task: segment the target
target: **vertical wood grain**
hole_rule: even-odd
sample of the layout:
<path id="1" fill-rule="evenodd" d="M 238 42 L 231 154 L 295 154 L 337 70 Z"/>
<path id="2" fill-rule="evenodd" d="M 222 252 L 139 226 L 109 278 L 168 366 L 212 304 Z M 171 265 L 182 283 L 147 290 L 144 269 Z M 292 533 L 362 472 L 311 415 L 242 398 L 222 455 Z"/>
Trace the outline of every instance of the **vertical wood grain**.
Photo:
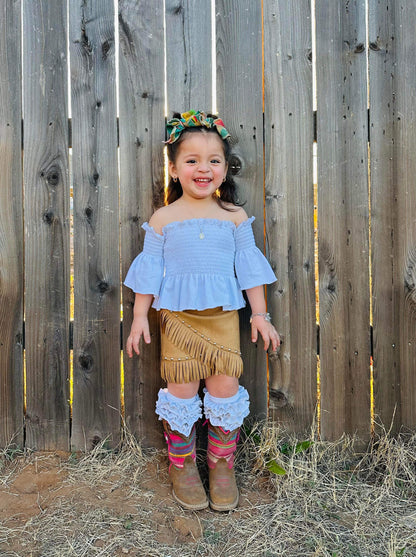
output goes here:
<path id="1" fill-rule="evenodd" d="M 153 2 L 151 11 L 146 1 L 121 0 L 119 4 L 120 66 L 120 201 L 122 280 L 135 256 L 142 250 L 144 235 L 141 225 L 149 219 L 154 209 L 163 204 L 164 173 L 163 144 L 165 131 L 164 108 L 164 70 L 163 35 L 163 0 Z M 160 357 L 159 314 L 151 308 L 149 315 L 152 341 L 150 345 L 143 345 L 140 356 L 130 360 L 124 351 L 124 385 L 125 419 L 128 428 L 147 446 L 157 446 L 163 443 L 161 426 L 155 413 L 155 403 L 158 391 L 162 384 L 160 376 Z M 124 347 L 131 327 L 134 294 L 129 288 L 123 288 L 123 341 Z"/>
<path id="2" fill-rule="evenodd" d="M 67 68 L 66 30 L 67 15 L 65 2 L 31 1 L 24 0 L 23 5 L 23 26 L 24 171 L 25 257 L 25 309 L 26 325 L 25 334 L 27 389 L 26 438 L 28 447 L 39 449 L 67 449 L 69 437 L 69 202 L 68 157 Z"/>
<path id="3" fill-rule="evenodd" d="M 71 61 L 75 287 L 73 432 L 70 441 L 69 372 L 70 184 L 68 166 L 67 6 L 65 1 L 5 0 L 0 10 L 0 306 L 0 446 L 23 445 L 23 353 L 24 329 L 27 367 L 26 446 L 37 449 L 89 449 L 106 438 L 114 446 L 120 438 L 120 284 L 143 243 L 142 225 L 163 202 L 163 170 L 164 110 L 211 109 L 216 102 L 212 97 L 211 1 L 198 0 L 119 0 L 120 117 L 117 131 L 114 0 L 69 0 Z M 316 0 L 318 181 L 320 298 L 321 430 L 325 440 L 356 432 L 364 441 L 370 434 L 370 283 L 372 296 L 375 422 L 396 433 L 416 426 L 416 223 L 415 150 L 416 75 L 414 70 L 416 9 L 410 1 L 369 0 L 369 120 L 367 106 L 365 0 Z M 250 391 L 252 417 L 265 417 L 269 386 L 271 416 L 296 433 L 307 430 L 313 418 L 316 389 L 316 338 L 313 255 L 311 27 L 310 0 L 215 0 L 217 109 L 232 135 L 236 180 L 248 214 L 255 215 L 254 229 L 258 247 L 264 248 L 279 278 L 268 290 L 269 309 L 284 341 L 279 355 L 270 358 L 270 383 L 262 343 L 251 345 L 248 308 L 240 312 L 245 371 L 241 381 Z M 154 406 L 161 383 L 159 365 L 160 352 L 158 314 L 150 310 L 152 345 L 145 346 L 140 358 L 124 359 L 125 422 L 145 446 L 161 446 L 163 442 Z M 125 344 L 132 318 L 133 293 L 123 288 L 123 332 Z M 371 228 L 371 284 L 369 273 L 369 224 Z"/>
<path id="4" fill-rule="evenodd" d="M 70 0 L 70 54 L 71 58 L 74 224 L 74 385 L 72 448 L 88 449 L 107 438 L 110 447 L 118 443 L 120 432 L 120 296 L 119 239 L 119 197 L 117 161 L 116 94 L 114 20 L 114 0 L 86 0 L 82 3 Z"/>
<path id="5" fill-rule="evenodd" d="M 174 111 L 183 112 L 190 109 L 212 111 L 212 69 L 211 50 L 212 46 L 211 31 L 211 2 L 204 0 L 166 0 L 165 14 L 166 28 L 166 40 L 167 98 L 168 116 L 170 117 Z"/>
<path id="6" fill-rule="evenodd" d="M 275 324 L 282 336 L 283 342 L 277 357 L 270 357 L 270 410 L 274 419 L 296 431 L 307 431 L 313 423 L 317 397 L 317 357 L 314 264 L 313 175 L 312 154 L 313 138 L 312 67 L 311 11 L 310 0 L 294 1 L 265 0 L 264 5 L 265 91 L 266 227 L 270 260 L 278 278 L 277 282 L 269 287 L 268 301 Z"/>
<path id="7" fill-rule="evenodd" d="M 318 203 L 320 298 L 321 414 L 321 432 L 325 439 L 337 438 L 344 433 L 356 434 L 363 439 L 368 438 L 370 431 L 370 389 L 369 374 L 370 352 L 369 297 L 369 238 L 367 148 L 367 114 L 365 0 L 333 2 L 326 0 L 316 0 L 317 79 Z"/>
<path id="8" fill-rule="evenodd" d="M 416 7 L 412 3 L 369 0 L 369 45 L 371 185 L 372 263 L 372 290 L 373 308 L 374 384 L 376 425 L 396 433 L 403 427 L 413 429 L 416 424 L 416 221 L 416 165 L 414 158 L 416 147 L 416 132 L 413 124 L 416 116 L 416 77 L 414 67 L 416 52 L 414 32 L 416 24 Z"/>
<path id="9" fill-rule="evenodd" d="M 237 166 L 242 166 L 235 177 L 239 187 L 240 199 L 247 202 L 245 208 L 248 214 L 256 217 L 253 227 L 258 247 L 262 249 L 264 245 L 264 190 L 263 157 L 262 56 L 262 13 L 260 1 L 238 0 L 217 0 L 215 8 L 216 18 L 217 90 L 217 101 L 218 111 L 231 135 Z M 248 303 L 247 308 L 240 312 L 241 342 L 244 364 L 244 373 L 241 381 L 249 391 L 251 402 L 251 416 L 256 417 L 264 417 L 267 411 L 267 378 L 266 361 L 261 339 L 256 345 L 252 344 L 249 321 L 250 311 Z"/>
<path id="10" fill-rule="evenodd" d="M 0 166 L 2 170 L 0 174 L 0 447 L 5 447 L 12 443 L 18 446 L 23 445 L 23 242 L 23 211 L 21 151 L 21 126 L 22 114 L 21 91 L 21 21 L 20 17 L 21 1 L 8 0 L 3 2 L 0 11 Z"/>

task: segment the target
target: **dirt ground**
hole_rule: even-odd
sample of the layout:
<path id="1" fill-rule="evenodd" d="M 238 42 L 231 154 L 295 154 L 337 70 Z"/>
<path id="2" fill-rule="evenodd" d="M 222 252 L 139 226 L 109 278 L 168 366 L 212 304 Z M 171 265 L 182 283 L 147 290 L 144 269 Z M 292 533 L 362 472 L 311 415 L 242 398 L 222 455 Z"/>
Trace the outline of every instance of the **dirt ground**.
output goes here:
<path id="1" fill-rule="evenodd" d="M 269 481 L 259 478 L 255 485 L 245 486 L 240 484 L 240 500 L 238 510 L 228 513 L 218 513 L 209 509 L 203 511 L 193 512 L 180 509 L 172 498 L 167 472 L 168 462 L 165 453 L 155 453 L 145 464 L 141 463 L 138 467 L 139 474 L 125 477 L 123 468 L 112 467 L 105 475 L 101 469 L 94 481 L 94 471 L 89 470 L 84 474 L 76 469 L 76 456 L 70 453 L 58 452 L 52 453 L 38 452 L 18 458 L 9 463 L 3 473 L 0 489 L 0 556 L 39 557 L 45 555 L 126 555 L 143 556 L 160 554 L 147 547 L 145 535 L 141 546 L 137 547 L 137 540 L 129 540 L 128 532 L 143 527 L 143 516 L 147 519 L 145 527 L 153 531 L 153 545 L 159 548 L 177 546 L 177 553 L 160 553 L 171 557 L 184 554 L 178 548 L 183 545 L 194 544 L 203 537 L 213 536 L 214 541 L 222 535 L 209 529 L 208 525 L 214 516 L 221 521 L 221 514 L 228 523 L 231 518 L 237 522 L 239 516 L 247 511 L 251 513 L 256 506 L 273 502 Z M 97 531 L 90 531 L 85 537 L 84 548 L 71 547 L 71 535 L 63 532 L 73 518 L 73 534 L 89 516 L 92 525 L 98 521 Z M 45 531 L 49 524 L 50 532 L 48 542 L 53 546 L 45 549 Z M 126 536 L 115 544 L 114 537 L 120 528 Z M 68 544 L 57 539 L 63 534 Z"/>
<path id="2" fill-rule="evenodd" d="M 101 445 L 89 454 L 0 451 L 0 557 L 118 557 L 124 555 L 142 557 L 416 557 L 416 434 L 394 439 L 382 437 L 370 445 L 367 451 L 357 452 L 353 439 L 343 438 L 334 443 L 321 442 L 313 434 L 307 439 L 291 438 L 271 425 L 261 426 L 240 444 L 237 456 L 237 478 L 241 495 L 238 509 L 221 514 L 210 509 L 194 512 L 182 510 L 171 498 L 166 451 L 143 451 L 132 438 L 126 438 L 119 451 L 110 451 Z M 202 478 L 207 479 L 202 457 L 199 462 Z"/>

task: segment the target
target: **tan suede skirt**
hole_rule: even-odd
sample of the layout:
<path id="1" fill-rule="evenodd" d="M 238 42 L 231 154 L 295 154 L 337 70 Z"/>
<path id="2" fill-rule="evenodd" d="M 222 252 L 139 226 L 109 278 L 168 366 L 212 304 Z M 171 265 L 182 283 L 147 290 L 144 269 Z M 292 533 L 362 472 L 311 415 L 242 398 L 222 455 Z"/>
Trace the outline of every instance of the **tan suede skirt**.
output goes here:
<path id="1" fill-rule="evenodd" d="M 243 366 L 240 349 L 239 319 L 237 310 L 223 311 L 221 307 L 202 311 L 189 310 L 181 312 L 171 311 L 163 309 L 160 311 L 161 323 L 161 376 L 166 382 L 185 383 L 206 378 L 215 375 L 223 375 L 241 377 Z"/>

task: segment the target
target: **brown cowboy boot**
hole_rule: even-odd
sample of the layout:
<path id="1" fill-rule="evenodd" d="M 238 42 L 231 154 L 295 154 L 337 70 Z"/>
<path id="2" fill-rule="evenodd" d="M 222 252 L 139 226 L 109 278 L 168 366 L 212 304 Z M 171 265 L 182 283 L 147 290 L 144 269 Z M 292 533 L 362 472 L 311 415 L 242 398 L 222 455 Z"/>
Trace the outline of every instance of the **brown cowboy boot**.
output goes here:
<path id="1" fill-rule="evenodd" d="M 172 494 L 174 498 L 184 509 L 199 510 L 207 508 L 209 503 L 199 475 L 195 461 L 196 457 L 195 438 L 195 424 L 188 437 L 172 430 L 167 422 L 163 420 L 165 436 L 168 446 L 168 453 L 170 464 L 169 471 L 169 475 L 172 486 Z"/>
<path id="2" fill-rule="evenodd" d="M 213 510 L 222 511 L 226 511 L 234 509 L 238 505 L 239 495 L 234 472 L 234 456 L 239 436 L 239 428 L 232 431 L 224 431 L 220 426 L 214 426 L 209 423 L 208 428 L 208 448 L 207 457 L 209 469 L 209 483 L 210 505 Z"/>

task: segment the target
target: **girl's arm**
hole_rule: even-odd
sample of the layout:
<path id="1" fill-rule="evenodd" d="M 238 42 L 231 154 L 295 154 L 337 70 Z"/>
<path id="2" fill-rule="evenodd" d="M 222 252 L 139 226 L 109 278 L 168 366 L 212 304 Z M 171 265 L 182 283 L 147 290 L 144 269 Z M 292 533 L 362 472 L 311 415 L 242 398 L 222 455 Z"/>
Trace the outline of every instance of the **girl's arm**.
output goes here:
<path id="1" fill-rule="evenodd" d="M 143 334 L 144 343 L 149 344 L 151 341 L 148 319 L 147 315 L 153 300 L 153 294 L 143 294 L 135 293 L 134 316 L 129 337 L 127 338 L 126 347 L 127 353 L 130 358 L 133 356 L 133 351 L 138 355 L 140 354 L 139 347 L 140 338 Z"/>
<path id="2" fill-rule="evenodd" d="M 264 341 L 264 350 L 268 350 L 271 342 L 272 351 L 276 351 L 278 346 L 280 346 L 280 337 L 273 325 L 265 319 L 264 315 L 254 315 L 257 314 L 266 314 L 266 304 L 264 294 L 264 288 L 262 285 L 245 290 L 250 304 L 252 314 L 251 329 L 252 342 L 257 342 L 259 331 Z"/>

